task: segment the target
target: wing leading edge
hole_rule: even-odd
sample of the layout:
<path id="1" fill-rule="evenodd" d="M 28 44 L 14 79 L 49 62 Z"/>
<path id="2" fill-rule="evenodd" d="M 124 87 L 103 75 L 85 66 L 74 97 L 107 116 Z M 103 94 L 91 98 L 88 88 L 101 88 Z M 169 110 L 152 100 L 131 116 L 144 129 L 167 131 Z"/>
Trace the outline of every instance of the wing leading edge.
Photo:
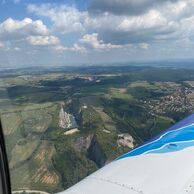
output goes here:
<path id="1" fill-rule="evenodd" d="M 61 193 L 64 194 L 135 194 L 185 194 L 183 193 L 194 194 L 194 114 L 193 114 L 167 130 L 162 134 L 141 146 L 125 154 L 96 172 L 86 178 L 85 179 L 69 189 Z"/>

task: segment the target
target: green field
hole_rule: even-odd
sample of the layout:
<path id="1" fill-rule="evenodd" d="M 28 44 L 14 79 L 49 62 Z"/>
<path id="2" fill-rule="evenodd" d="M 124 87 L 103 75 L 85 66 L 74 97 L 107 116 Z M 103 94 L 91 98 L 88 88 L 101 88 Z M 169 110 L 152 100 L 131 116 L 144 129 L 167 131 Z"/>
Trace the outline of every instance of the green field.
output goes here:
<path id="1" fill-rule="evenodd" d="M 7 151 L 11 173 L 12 190 L 18 190 L 27 189 L 45 191 L 51 193 L 59 192 L 66 189 L 119 156 L 132 149 L 128 146 L 120 146 L 118 143 L 118 136 L 124 134 L 131 135 L 133 139 L 133 146 L 136 147 L 142 144 L 146 141 L 162 132 L 173 124 L 189 114 L 194 110 L 194 104 L 192 104 L 192 98 L 187 99 L 187 92 L 194 93 L 194 91 L 188 83 L 193 80 L 194 71 L 179 69 L 147 67 L 102 67 L 80 68 L 68 71 L 61 69 L 57 71 L 53 68 L 53 72 L 44 70 L 36 71 L 19 69 L 14 73 L 0 78 L 0 108 L 1 118 L 5 136 Z M 70 129 L 61 127 L 60 122 L 66 122 L 64 118 L 60 118 L 61 107 L 67 113 L 74 116 L 77 126 L 74 130 L 78 132 L 65 135 Z M 166 103 L 170 101 L 170 105 Z"/>

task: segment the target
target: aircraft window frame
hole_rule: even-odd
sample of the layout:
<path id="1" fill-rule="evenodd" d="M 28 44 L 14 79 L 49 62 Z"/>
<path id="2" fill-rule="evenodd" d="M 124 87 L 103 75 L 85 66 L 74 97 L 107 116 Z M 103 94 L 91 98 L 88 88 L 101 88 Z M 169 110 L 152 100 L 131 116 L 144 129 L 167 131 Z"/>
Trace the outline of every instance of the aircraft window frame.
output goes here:
<path id="1" fill-rule="evenodd" d="M 6 151 L 4 138 L 3 131 L 1 123 L 1 119 L 0 122 L 0 173 L 2 185 L 3 194 L 11 194 L 11 189 L 10 176 L 8 164 Z"/>

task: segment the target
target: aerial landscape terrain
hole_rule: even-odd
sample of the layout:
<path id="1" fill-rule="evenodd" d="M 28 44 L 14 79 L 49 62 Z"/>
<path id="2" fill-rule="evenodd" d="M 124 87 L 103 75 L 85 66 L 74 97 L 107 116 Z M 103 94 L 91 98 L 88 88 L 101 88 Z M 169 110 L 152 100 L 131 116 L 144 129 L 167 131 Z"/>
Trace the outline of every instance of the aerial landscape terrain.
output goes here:
<path id="1" fill-rule="evenodd" d="M 0 69 L 0 109 L 1 117 L 7 148 L 13 193 L 17 194 L 22 193 L 34 193 L 38 194 L 53 193 L 63 191 L 98 169 L 109 163 L 121 155 L 131 150 L 147 141 L 194 111 L 194 69 L 190 68 L 163 67 L 145 66 L 129 66 L 100 66 L 78 67 L 34 68 Z"/>
<path id="2" fill-rule="evenodd" d="M 169 141 L 165 143 L 163 139 L 165 130 L 194 112 L 194 0 L 0 0 L 0 125 L 3 129 L 10 172 L 12 194 L 52 194 L 61 193 L 111 162 L 116 161 L 130 155 L 132 150 L 152 141 L 161 152 L 163 148 L 183 150 L 173 140 L 172 135 L 168 136 Z M 188 184 L 184 192 L 188 193 L 194 186 L 189 175 L 192 170 L 189 165 L 183 165 L 180 159 L 175 157 L 177 161 L 170 165 L 167 160 L 154 163 L 154 169 L 150 162 L 141 161 L 141 167 L 134 159 L 137 170 L 129 163 L 122 163 L 121 168 L 113 168 L 107 173 L 107 177 L 93 178 L 86 186 L 86 192 L 80 187 L 74 187 L 78 193 L 84 194 L 88 193 L 109 194 L 133 193 L 178 194 L 169 188 L 178 189 L 175 185 Z M 174 173 L 167 170 L 175 167 L 174 163 L 182 165 Z M 158 192 L 144 190 L 144 184 L 151 189 L 154 185 Z M 166 186 L 164 191 L 154 183 L 155 179 L 161 187 Z M 188 160 L 180 156 L 188 164 L 192 163 L 192 158 Z M 107 192 L 105 185 L 110 186 L 111 192 Z M 149 169 L 157 175 L 152 177 Z M 181 184 L 169 175 L 174 175 Z M 163 167 L 167 172 L 164 177 Z M 4 142 L 0 138 L 0 146 Z M 148 153 L 145 149 L 141 154 Z M 184 176 L 186 181 L 181 181 Z M 98 187 L 94 186 L 99 181 Z M 91 192 L 87 185 L 91 186 Z M 153 162 L 152 157 L 148 160 Z M 151 168 L 147 167 L 148 162 Z"/>

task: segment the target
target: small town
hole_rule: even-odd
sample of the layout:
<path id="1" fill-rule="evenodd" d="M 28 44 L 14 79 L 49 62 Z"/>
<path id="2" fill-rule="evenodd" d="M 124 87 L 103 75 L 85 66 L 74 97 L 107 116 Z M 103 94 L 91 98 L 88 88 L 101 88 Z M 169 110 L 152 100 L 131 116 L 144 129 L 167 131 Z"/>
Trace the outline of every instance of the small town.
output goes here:
<path id="1" fill-rule="evenodd" d="M 194 110 L 194 88 L 190 86 L 191 87 L 185 87 L 182 85 L 177 85 L 174 89 L 174 91 L 168 95 L 161 97 L 157 99 L 144 101 L 144 102 L 146 105 L 147 103 L 151 113 L 152 114 L 162 115 L 168 112 L 187 112 L 192 113 Z"/>

